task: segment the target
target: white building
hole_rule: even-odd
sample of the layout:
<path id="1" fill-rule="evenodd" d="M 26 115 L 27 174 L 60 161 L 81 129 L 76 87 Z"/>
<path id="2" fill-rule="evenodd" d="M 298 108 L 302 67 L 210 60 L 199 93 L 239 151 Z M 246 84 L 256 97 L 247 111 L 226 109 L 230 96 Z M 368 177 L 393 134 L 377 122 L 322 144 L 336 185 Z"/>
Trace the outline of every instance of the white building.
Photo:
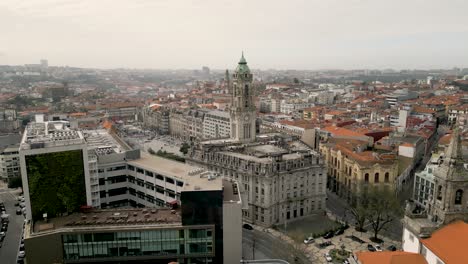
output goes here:
<path id="1" fill-rule="evenodd" d="M 287 114 L 291 114 L 299 110 L 302 110 L 309 107 L 313 106 L 313 103 L 305 102 L 296 102 L 290 101 L 292 102 L 286 102 L 288 101 L 284 100 L 281 102 L 280 111 L 282 113 Z"/>
<path id="2" fill-rule="evenodd" d="M 231 129 L 230 120 L 230 114 L 227 112 L 216 110 L 208 112 L 204 115 L 203 126 L 203 138 L 205 139 L 226 138 L 230 136 Z"/>
<path id="3" fill-rule="evenodd" d="M 86 195 L 85 205 L 92 206 L 91 195 L 91 182 L 89 166 L 87 145 L 82 133 L 79 131 L 69 129 L 69 123 L 66 121 L 59 121 L 43 122 L 43 116 L 37 116 L 36 121 L 28 124 L 23 135 L 19 150 L 19 154 L 24 196 L 26 200 L 26 219 L 31 220 L 33 216 L 31 206 L 30 196 L 38 203 L 44 202 L 35 195 L 41 195 L 34 191 L 42 184 L 53 183 L 57 180 L 53 177 L 62 177 L 67 174 L 67 170 L 73 170 L 84 178 L 77 181 L 82 186 L 75 186 L 80 194 L 78 195 Z M 73 158 L 73 165 L 69 164 L 62 164 L 67 156 Z M 37 211 L 45 213 L 49 209 L 45 208 Z M 67 191 L 65 190 L 56 190 L 59 191 Z"/>
<path id="4" fill-rule="evenodd" d="M 8 146 L 0 148 L 0 179 L 7 181 L 12 178 L 21 176 L 20 172 L 19 155 L 19 145 L 11 145 L 13 146 Z"/>

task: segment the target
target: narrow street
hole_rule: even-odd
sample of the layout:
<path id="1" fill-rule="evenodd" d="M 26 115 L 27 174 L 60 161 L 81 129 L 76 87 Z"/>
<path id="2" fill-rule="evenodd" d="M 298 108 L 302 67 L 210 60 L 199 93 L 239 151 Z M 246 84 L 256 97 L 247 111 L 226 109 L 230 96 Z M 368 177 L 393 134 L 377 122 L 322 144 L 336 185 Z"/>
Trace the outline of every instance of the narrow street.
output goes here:
<path id="1" fill-rule="evenodd" d="M 252 245 L 255 244 L 254 248 L 255 250 L 255 259 L 282 259 L 287 261 L 292 264 L 307 264 L 311 263 L 309 259 L 300 251 L 294 248 L 287 243 L 275 237 L 268 233 L 260 231 L 254 230 L 243 230 L 243 259 L 253 259 L 252 254 Z"/>
<path id="2" fill-rule="evenodd" d="M 17 200 L 18 195 L 19 191 L 14 191 L 3 187 L 0 191 L 0 200 L 4 203 L 7 215 L 9 213 L 9 223 L 5 238 L 0 249 L 0 262 L 5 264 L 12 263 L 16 263 L 17 256 L 19 249 L 19 243 L 21 236 L 24 220 L 23 215 L 16 215 L 16 206 L 14 205 Z"/>

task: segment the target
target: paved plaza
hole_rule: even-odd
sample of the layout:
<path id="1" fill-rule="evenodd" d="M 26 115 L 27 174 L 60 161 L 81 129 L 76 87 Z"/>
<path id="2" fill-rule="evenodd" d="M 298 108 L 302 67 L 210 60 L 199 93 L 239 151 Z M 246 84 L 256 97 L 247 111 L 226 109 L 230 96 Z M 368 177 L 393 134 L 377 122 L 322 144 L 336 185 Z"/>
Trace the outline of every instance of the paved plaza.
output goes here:
<path id="1" fill-rule="evenodd" d="M 367 246 L 369 244 L 375 245 L 376 243 L 370 241 L 370 237 L 372 237 L 372 232 L 370 231 L 363 233 L 356 231 L 354 227 L 352 226 L 346 230 L 343 235 L 336 236 L 330 239 L 319 238 L 315 239 L 315 242 L 307 245 L 302 242 L 306 235 L 302 237 L 301 241 L 296 242 L 296 236 L 294 239 L 280 231 L 272 229 L 264 229 L 264 228 L 255 226 L 255 229 L 263 232 L 267 232 L 276 237 L 292 245 L 294 249 L 302 252 L 307 256 L 310 261 L 309 263 L 327 263 L 324 256 L 328 252 L 333 249 L 340 249 L 343 244 L 346 250 L 352 253 L 363 251 L 368 251 Z M 380 245 L 385 251 L 388 246 L 393 245 L 399 250 L 401 250 L 401 241 L 396 241 L 379 235 L 379 237 L 385 241 Z M 318 244 L 329 241 L 333 244 L 323 249 L 318 247 Z M 327 222 L 334 224 L 336 223 L 330 219 L 322 222 L 322 226 L 328 227 L 326 223 Z M 364 241 L 364 243 L 357 242 L 349 237 L 354 236 Z M 322 221 L 324 216 L 315 216 L 318 222 Z M 306 220 L 309 226 L 311 219 Z M 287 225 L 290 227 L 291 223 Z M 306 227 L 310 229 L 311 227 Z"/>

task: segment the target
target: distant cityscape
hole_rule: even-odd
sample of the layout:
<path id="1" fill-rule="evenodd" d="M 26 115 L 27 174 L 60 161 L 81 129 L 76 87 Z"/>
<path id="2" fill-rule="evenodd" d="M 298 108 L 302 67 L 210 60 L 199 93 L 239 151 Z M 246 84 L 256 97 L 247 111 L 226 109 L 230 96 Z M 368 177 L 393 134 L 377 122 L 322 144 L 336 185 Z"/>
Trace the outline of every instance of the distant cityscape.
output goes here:
<path id="1" fill-rule="evenodd" d="M 233 68 L 212 70 L 206 65 L 195 70 L 103 69 L 51 66 L 47 59 L 20 66 L 0 65 L 0 204 L 2 229 L 0 235 L 0 259 L 6 263 L 218 263 L 326 263 L 381 264 L 410 263 L 419 264 L 466 263 L 463 251 L 468 241 L 468 68 L 421 70 L 364 69 L 356 70 L 268 70 L 252 69 L 243 53 Z"/>

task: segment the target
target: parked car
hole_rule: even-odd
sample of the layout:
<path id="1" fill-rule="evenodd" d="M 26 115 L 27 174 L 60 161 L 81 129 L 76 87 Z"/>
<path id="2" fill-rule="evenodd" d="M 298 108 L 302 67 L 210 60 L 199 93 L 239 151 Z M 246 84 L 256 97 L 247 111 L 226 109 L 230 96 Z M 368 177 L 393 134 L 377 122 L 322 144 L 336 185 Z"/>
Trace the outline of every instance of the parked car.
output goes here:
<path id="1" fill-rule="evenodd" d="M 307 237 L 304 241 L 305 244 L 309 244 L 314 242 L 314 241 L 313 237 Z"/>
<path id="2" fill-rule="evenodd" d="M 334 236 L 336 236 L 340 235 L 344 233 L 344 230 L 340 228 L 340 229 L 337 230 L 334 234 Z"/>
<path id="3" fill-rule="evenodd" d="M 253 230 L 253 227 L 251 225 L 247 224 L 243 224 L 243 228 L 249 230 Z"/>
<path id="4" fill-rule="evenodd" d="M 18 255 L 18 259 L 19 258 L 23 259 L 24 258 L 26 254 L 25 251 L 19 251 Z"/>
<path id="5" fill-rule="evenodd" d="M 374 248 L 375 247 L 370 244 L 369 243 L 367 247 L 369 251 L 374 252 L 377 250 Z"/>
<path id="6" fill-rule="evenodd" d="M 333 237 L 334 235 L 332 231 L 331 231 L 327 233 L 323 236 L 324 239 L 328 239 Z"/>
<path id="7" fill-rule="evenodd" d="M 22 212 L 21 208 L 17 208 L 16 211 L 16 215 L 21 215 L 22 213 Z"/>
<path id="8" fill-rule="evenodd" d="M 330 253 L 326 253 L 325 256 L 326 261 L 328 262 L 332 262 L 332 259 L 330 255 L 328 254 Z"/>
<path id="9" fill-rule="evenodd" d="M 380 245 L 377 244 L 375 245 L 374 246 L 377 252 L 378 251 L 380 252 L 383 251 Z"/>
<path id="10" fill-rule="evenodd" d="M 392 251 L 396 251 L 397 249 L 395 245 L 389 245 L 391 246 L 387 247 L 387 250 Z"/>

